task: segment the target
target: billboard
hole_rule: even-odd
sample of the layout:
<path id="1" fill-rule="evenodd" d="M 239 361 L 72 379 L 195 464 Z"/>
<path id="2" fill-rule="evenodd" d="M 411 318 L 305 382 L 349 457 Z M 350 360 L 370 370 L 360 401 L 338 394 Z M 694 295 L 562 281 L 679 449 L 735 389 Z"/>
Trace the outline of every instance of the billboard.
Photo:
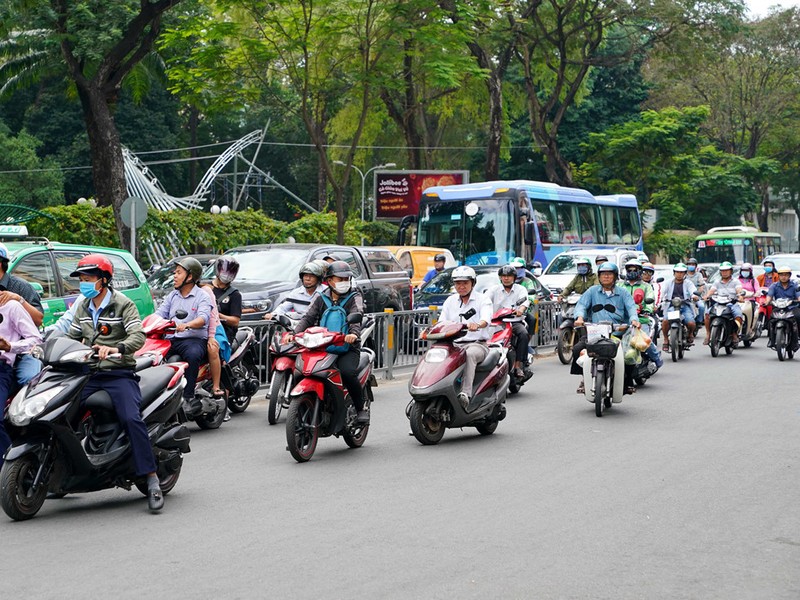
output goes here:
<path id="1" fill-rule="evenodd" d="M 414 215 L 418 214 L 421 195 L 423 190 L 430 187 L 469 183 L 469 171 L 401 171 L 376 171 L 374 195 L 376 206 L 376 217 L 380 219 L 389 219 L 398 220 L 407 215 Z"/>

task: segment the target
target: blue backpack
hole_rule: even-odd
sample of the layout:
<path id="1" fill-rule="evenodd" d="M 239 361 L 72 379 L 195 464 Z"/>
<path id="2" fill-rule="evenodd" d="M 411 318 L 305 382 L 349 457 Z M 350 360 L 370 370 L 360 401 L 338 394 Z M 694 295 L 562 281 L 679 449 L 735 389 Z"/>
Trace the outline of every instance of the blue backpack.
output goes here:
<path id="1" fill-rule="evenodd" d="M 347 312 L 343 307 L 356 292 L 352 292 L 340 299 L 338 303 L 334 304 L 333 300 L 326 294 L 319 294 L 325 304 L 326 308 L 321 317 L 319 325 L 333 332 L 337 332 L 345 334 L 349 333 L 349 325 L 346 320 L 347 316 Z M 331 345 L 326 348 L 327 352 L 335 354 L 344 354 L 348 352 L 350 348 L 350 343 L 339 346 L 337 345 Z"/>

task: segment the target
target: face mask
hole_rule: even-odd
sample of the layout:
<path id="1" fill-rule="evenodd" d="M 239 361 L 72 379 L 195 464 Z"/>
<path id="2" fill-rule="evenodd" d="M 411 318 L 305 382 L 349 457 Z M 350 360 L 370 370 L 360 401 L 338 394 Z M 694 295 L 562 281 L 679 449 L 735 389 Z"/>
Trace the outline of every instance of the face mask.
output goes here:
<path id="1" fill-rule="evenodd" d="M 749 278 L 751 274 L 751 272 L 749 271 L 741 271 L 740 276 L 744 278 Z"/>
<path id="2" fill-rule="evenodd" d="M 534 268 L 533 271 L 534 276 L 539 277 L 542 275 L 542 269 L 538 267 L 536 268 Z"/>
<path id="3" fill-rule="evenodd" d="M 627 271 L 626 274 L 626 279 L 629 281 L 635 281 L 639 279 L 640 277 L 639 273 L 636 271 Z"/>
<path id="4" fill-rule="evenodd" d="M 690 272 L 694 272 L 696 269 L 696 267 L 694 266 L 688 266 L 688 271 Z"/>
<path id="5" fill-rule="evenodd" d="M 588 267 L 584 265 L 582 265 L 577 267 L 577 271 L 579 275 L 586 275 L 588 272 Z"/>
<path id="6" fill-rule="evenodd" d="M 769 266 L 767 266 L 763 269 L 765 269 L 765 273 L 769 274 L 770 273 L 773 271 L 773 268 Z"/>
<path id="7" fill-rule="evenodd" d="M 231 276 L 227 274 L 219 273 L 217 276 L 220 282 L 226 285 L 230 284 L 232 282 L 234 278 Z"/>
<path id="8" fill-rule="evenodd" d="M 87 282 L 83 281 L 85 282 L 80 282 L 80 291 L 82 295 L 88 299 L 91 299 L 99 295 L 100 292 L 95 288 L 95 282 Z"/>
<path id="9" fill-rule="evenodd" d="M 351 285 L 350 280 L 346 281 L 337 282 L 332 284 L 333 289 L 339 294 L 345 294 L 350 291 Z"/>

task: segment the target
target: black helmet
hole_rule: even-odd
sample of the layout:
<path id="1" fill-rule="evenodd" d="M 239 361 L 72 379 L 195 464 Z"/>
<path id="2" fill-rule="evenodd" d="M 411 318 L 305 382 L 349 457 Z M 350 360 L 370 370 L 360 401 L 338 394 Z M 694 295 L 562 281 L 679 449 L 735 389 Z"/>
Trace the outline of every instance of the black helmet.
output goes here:
<path id="1" fill-rule="evenodd" d="M 516 273 L 517 271 L 515 267 L 511 265 L 505 265 L 500 267 L 498 271 L 498 277 L 507 276 L 512 276 L 516 277 Z"/>
<path id="2" fill-rule="evenodd" d="M 233 282 L 238 274 L 239 268 L 239 263 L 234 257 L 222 255 L 215 263 L 215 273 L 220 282 L 227 285 Z"/>
<path id="3" fill-rule="evenodd" d="M 696 258 L 692 257 L 690 257 L 685 264 L 698 265 L 698 262 Z"/>
<path id="4" fill-rule="evenodd" d="M 599 263 L 597 262 L 599 261 L 608 262 L 609 260 L 607 256 L 605 255 L 600 254 L 595 257 L 595 264 Z"/>
<path id="5" fill-rule="evenodd" d="M 339 277 L 353 278 L 353 273 L 349 265 L 344 261 L 338 260 L 329 264 L 328 269 L 326 275 L 326 279 L 334 276 Z"/>
<path id="6" fill-rule="evenodd" d="M 202 265 L 196 258 L 186 256 L 176 261 L 176 265 L 180 266 L 184 269 L 191 275 L 193 282 L 197 283 L 200 281 L 202 274 Z"/>
<path id="7" fill-rule="evenodd" d="M 446 256 L 443 254 L 439 253 L 434 256 L 434 262 L 446 262 Z"/>

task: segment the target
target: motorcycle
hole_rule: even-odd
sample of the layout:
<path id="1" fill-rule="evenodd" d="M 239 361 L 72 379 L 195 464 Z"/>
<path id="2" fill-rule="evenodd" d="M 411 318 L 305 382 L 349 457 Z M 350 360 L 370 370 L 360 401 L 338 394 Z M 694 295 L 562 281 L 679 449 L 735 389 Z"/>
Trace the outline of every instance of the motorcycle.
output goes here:
<path id="1" fill-rule="evenodd" d="M 769 324 L 769 336 L 773 346 L 777 352 L 779 361 L 793 358 L 794 354 L 798 349 L 799 340 L 797 323 L 793 312 L 799 307 L 797 302 L 787 298 L 772 300 L 773 311 Z"/>
<path id="2" fill-rule="evenodd" d="M 743 321 L 741 329 L 740 339 L 744 345 L 748 349 L 757 338 L 756 309 L 756 299 L 753 293 L 748 291 L 744 299 L 740 301 L 740 305 L 743 315 Z"/>
<path id="3" fill-rule="evenodd" d="M 767 300 L 767 288 L 762 288 L 756 298 L 757 305 L 755 331 L 755 339 L 758 339 L 762 334 L 766 327 L 768 331 L 768 324 L 772 314 L 773 307 Z"/>
<path id="4" fill-rule="evenodd" d="M 296 357 L 302 349 L 294 340 L 290 340 L 289 336 L 293 331 L 293 322 L 286 315 L 276 315 L 274 320 L 279 327 L 273 334 L 270 346 L 271 367 L 270 372 L 270 384 L 268 392 L 269 402 L 267 418 L 270 425 L 276 424 L 283 409 L 289 409 L 289 396 L 294 384 L 294 376 Z"/>
<path id="5" fill-rule="evenodd" d="M 668 339 L 672 361 L 676 362 L 684 357 L 684 352 L 689 349 L 690 345 L 688 341 L 689 335 L 687 325 L 682 321 L 681 314 L 681 309 L 683 305 L 692 306 L 692 301 L 690 300 L 675 297 L 670 300 L 670 305 L 665 316 L 669 324 L 669 328 Z"/>
<path id="6" fill-rule="evenodd" d="M 456 341 L 467 333 L 467 325 L 462 322 L 457 323 L 441 321 L 435 325 L 422 331 L 420 338 L 433 342 L 413 372 L 409 387 L 412 399 L 406 410 L 413 435 L 423 445 L 438 444 L 447 428 L 475 427 L 481 435 L 491 435 L 506 415 L 505 403 L 510 383 L 506 348 L 499 346 L 490 346 L 487 357 L 476 367 L 474 390 L 468 410 L 464 409 L 457 399 L 466 358 L 466 349 Z M 470 309 L 459 316 L 468 319 L 475 314 L 475 309 Z"/>
<path id="7" fill-rule="evenodd" d="M 513 341 L 513 333 L 512 328 L 514 323 L 525 323 L 525 316 L 517 316 L 514 312 L 516 306 L 509 308 L 501 308 L 493 315 L 491 325 L 501 328 L 494 333 L 489 343 L 490 346 L 502 346 L 506 351 L 510 379 L 509 386 L 509 392 L 513 394 L 517 394 L 524 383 L 530 379 L 533 375 L 532 371 L 526 366 L 524 369 L 525 377 L 518 377 L 514 371 L 514 365 L 517 359 Z M 530 364 L 532 360 L 532 356 L 528 356 L 527 359 L 522 361 L 523 364 Z M 527 299 L 523 299 L 516 305 L 518 306 L 523 303 Z"/>
<path id="8" fill-rule="evenodd" d="M 572 292 L 562 304 L 561 309 L 561 322 L 559 326 L 559 332 L 557 344 L 557 353 L 560 361 L 566 365 L 571 363 L 572 359 L 572 350 L 576 341 L 576 334 L 574 326 L 575 319 L 574 314 L 575 307 L 582 295 Z"/>
<path id="9" fill-rule="evenodd" d="M 12 446 L 7 451 L 0 475 L 0 502 L 7 515 L 14 520 L 28 520 L 38 513 L 49 492 L 56 496 L 120 487 L 130 490 L 133 485 L 143 494 L 148 495 L 146 482 L 135 477 L 129 439 L 118 421 L 109 393 L 97 391 L 82 402 L 80 393 L 98 366 L 97 354 L 89 347 L 65 337 L 54 337 L 45 341 L 42 358 L 46 367 L 17 393 L 8 408 L 8 421 L 14 430 Z M 185 362 L 144 369 L 139 372 L 142 401 L 140 409 L 154 453 L 162 492 L 167 495 L 176 485 L 182 468 L 183 454 L 189 452 L 190 433 L 179 417 L 184 382 Z"/>
<path id="10" fill-rule="evenodd" d="M 286 422 L 287 449 L 295 460 L 302 463 L 311 460 L 320 437 L 341 436 L 349 447 L 356 448 L 363 446 L 368 434 L 369 424 L 357 423 L 357 412 L 336 365 L 337 354 L 327 352 L 328 346 L 344 344 L 345 334 L 332 332 L 318 325 L 295 335 L 294 338 L 301 350 L 296 359 L 294 375 L 296 382 L 290 393 Z M 372 389 L 377 383 L 371 369 L 376 356 L 370 348 L 362 347 L 358 367 L 358 378 L 363 390 L 364 409 L 369 412 L 371 404 L 374 399 Z M 355 314 L 347 316 L 347 322 L 353 324 L 362 321 L 362 315 Z M 367 324 L 362 331 L 362 343 L 374 326 L 374 322 Z"/>
<path id="11" fill-rule="evenodd" d="M 737 332 L 738 328 L 731 306 L 736 300 L 727 296 L 718 294 L 714 294 L 711 299 L 707 308 L 708 313 L 710 316 L 710 325 L 709 346 L 712 357 L 717 357 L 719 353 L 720 348 L 723 347 L 727 355 L 732 354 L 735 346 L 733 342 L 733 334 Z"/>
<path id="12" fill-rule="evenodd" d="M 577 361 L 583 370 L 584 393 L 587 400 L 595 406 L 596 417 L 602 417 L 605 409 L 611 408 L 612 404 L 621 402 L 624 392 L 624 376 L 625 360 L 624 353 L 620 351 L 621 344 L 612 338 L 613 325 L 609 322 L 593 323 L 586 322 L 584 326 L 587 340 L 586 349 L 581 354 Z M 616 328 L 619 333 L 623 331 L 628 327 L 623 325 Z M 586 384 L 591 381 L 591 385 Z"/>

